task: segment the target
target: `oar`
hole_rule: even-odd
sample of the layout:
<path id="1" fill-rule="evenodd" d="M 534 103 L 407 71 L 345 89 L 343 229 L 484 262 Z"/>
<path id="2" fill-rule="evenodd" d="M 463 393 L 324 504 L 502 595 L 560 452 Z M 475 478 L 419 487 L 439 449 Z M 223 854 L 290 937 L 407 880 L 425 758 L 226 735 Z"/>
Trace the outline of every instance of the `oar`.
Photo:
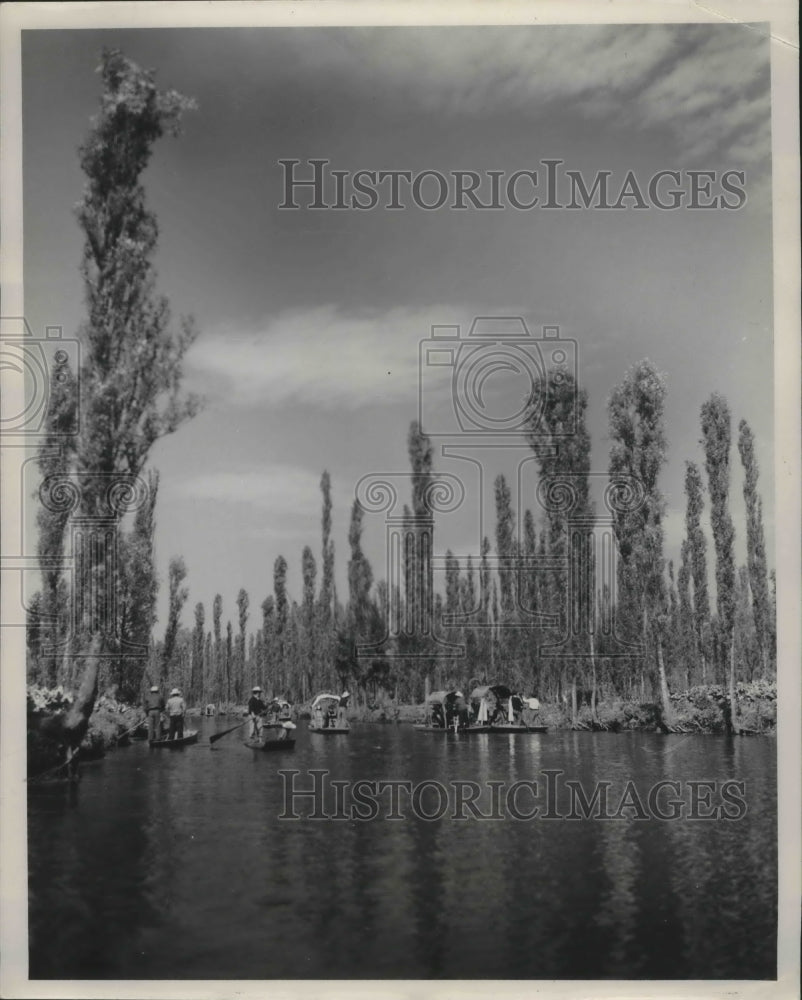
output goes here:
<path id="1" fill-rule="evenodd" d="M 147 722 L 147 719 L 140 719 L 137 723 L 127 730 L 115 737 L 116 742 L 138 729 L 139 727 Z"/>
<path id="2" fill-rule="evenodd" d="M 222 732 L 214 734 L 210 736 L 210 745 L 214 744 L 218 740 L 245 725 L 250 719 L 245 719 L 241 723 Z"/>
<path id="3" fill-rule="evenodd" d="M 34 783 L 45 777 L 55 773 L 68 766 L 72 759 L 74 759 L 79 751 L 77 749 L 72 758 L 64 761 L 54 767 L 48 769 L 35 775 L 29 777 L 23 780 L 29 783 Z"/>

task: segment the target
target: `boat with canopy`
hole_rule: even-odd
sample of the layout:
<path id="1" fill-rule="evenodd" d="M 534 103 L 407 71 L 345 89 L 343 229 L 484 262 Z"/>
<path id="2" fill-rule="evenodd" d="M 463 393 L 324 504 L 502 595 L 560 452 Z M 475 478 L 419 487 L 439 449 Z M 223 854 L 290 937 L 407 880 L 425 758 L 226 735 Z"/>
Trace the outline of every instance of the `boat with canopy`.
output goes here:
<path id="1" fill-rule="evenodd" d="M 351 728 L 345 714 L 345 708 L 348 698 L 347 692 L 340 696 L 329 693 L 321 693 L 316 696 L 311 704 L 312 718 L 308 725 L 309 732 L 331 735 L 343 735 L 349 733 Z"/>
<path id="2" fill-rule="evenodd" d="M 535 724 L 535 717 L 540 707 L 538 699 L 531 697 L 527 698 L 514 692 L 505 684 L 499 683 L 477 687 L 471 693 L 471 705 L 473 720 L 472 728 L 476 731 L 507 733 L 542 733 L 547 731 L 547 727 Z"/>

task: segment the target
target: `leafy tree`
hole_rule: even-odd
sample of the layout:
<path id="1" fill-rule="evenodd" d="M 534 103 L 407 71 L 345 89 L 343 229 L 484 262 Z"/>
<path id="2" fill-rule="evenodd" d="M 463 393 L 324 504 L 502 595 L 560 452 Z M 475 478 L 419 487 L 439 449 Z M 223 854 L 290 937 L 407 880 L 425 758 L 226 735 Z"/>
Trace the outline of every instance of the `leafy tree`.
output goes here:
<path id="1" fill-rule="evenodd" d="M 542 482 L 553 483 L 561 495 L 570 491 L 572 502 L 566 511 L 560 502 L 547 504 L 548 543 L 550 555 L 568 565 L 578 557 L 583 559 L 590 554 L 569 551 L 569 534 L 568 519 L 582 519 L 590 525 L 595 514 L 589 486 L 591 440 L 586 425 L 587 393 L 579 387 L 571 374 L 557 370 L 547 372 L 547 391 L 540 405 L 532 406 L 533 417 L 529 428 L 531 445 L 534 449 Z M 549 610 L 560 615 L 566 642 L 562 644 L 564 653 L 574 652 L 579 656 L 590 656 L 593 675 L 595 679 L 595 659 L 593 647 L 592 604 L 594 592 L 593 567 L 589 564 L 585 589 L 575 588 L 572 592 L 573 607 L 568 607 L 568 586 L 565 572 L 557 569 L 552 573 L 550 583 L 552 605 Z M 576 669 L 571 675 L 572 715 L 576 723 Z M 574 628 L 577 622 L 587 624 L 587 636 Z M 589 549 L 589 538 L 586 532 L 583 545 Z M 566 433 L 566 429 L 573 426 L 573 433 Z M 595 680 L 593 702 L 595 708 Z"/>
<path id="2" fill-rule="evenodd" d="M 238 611 L 239 632 L 237 642 L 236 671 L 234 691 L 237 702 L 242 702 L 244 693 L 243 688 L 246 683 L 246 630 L 248 617 L 249 599 L 247 592 L 241 587 L 236 600 Z"/>
<path id="3" fill-rule="evenodd" d="M 169 565 L 169 601 L 168 618 L 162 652 L 161 678 L 163 683 L 167 678 L 170 671 L 175 650 L 181 612 L 189 594 L 188 588 L 182 586 L 187 574 L 186 566 L 181 556 L 171 558 Z"/>
<path id="4" fill-rule="evenodd" d="M 214 669 L 214 683 L 215 697 L 221 700 L 223 694 L 224 664 L 221 629 L 222 605 L 222 598 L 221 594 L 216 594 L 213 603 Z"/>
<path id="5" fill-rule="evenodd" d="M 304 663 L 302 667 L 302 697 L 306 697 L 307 690 L 312 688 L 317 673 L 316 668 L 318 631 L 316 627 L 315 602 L 315 594 L 317 567 L 315 559 L 310 547 L 305 545 L 302 556 L 303 598 L 303 625 L 305 640 L 305 646 Z"/>
<path id="6" fill-rule="evenodd" d="M 146 208 L 141 176 L 150 159 L 154 144 L 165 132 L 178 135 L 182 113 L 194 105 L 175 91 L 161 92 L 156 88 L 152 73 L 144 71 L 116 50 L 104 51 L 100 67 L 104 87 L 100 110 L 80 151 L 80 163 L 86 178 L 85 191 L 76 213 L 85 237 L 82 266 L 88 317 L 81 330 L 84 358 L 81 370 L 81 433 L 77 444 L 76 467 L 82 478 L 81 512 L 87 516 L 107 515 L 105 496 L 110 481 L 120 476 L 139 476 L 155 441 L 176 429 L 197 411 L 197 399 L 181 396 L 182 358 L 196 335 L 190 321 L 182 321 L 180 332 L 172 332 L 168 300 L 156 294 L 153 261 L 159 233 L 155 216 Z M 86 574 L 97 573 L 100 568 L 90 559 Z"/>
<path id="7" fill-rule="evenodd" d="M 199 602 L 195 605 L 194 614 L 195 623 L 193 633 L 192 642 L 191 677 L 188 695 L 194 702 L 200 700 L 203 688 L 204 672 L 205 626 L 205 612 L 203 603 Z"/>
<path id="8" fill-rule="evenodd" d="M 50 378 L 50 388 L 44 435 L 37 454 L 37 463 L 47 501 L 41 505 L 37 513 L 38 542 L 37 553 L 43 582 L 38 611 L 42 623 L 38 633 L 41 646 L 46 649 L 40 666 L 42 682 L 51 687 L 57 683 L 60 661 L 69 624 L 67 589 L 63 576 L 64 536 L 72 505 L 59 503 L 64 481 L 73 467 L 77 408 L 77 384 L 69 362 L 53 363 Z"/>
<path id="9" fill-rule="evenodd" d="M 489 679 L 487 675 L 488 665 L 492 655 L 493 645 L 493 631 L 491 625 L 490 603 L 491 599 L 491 572 L 488 558 L 491 548 L 489 539 L 485 536 L 482 540 L 480 551 L 480 566 L 479 571 L 481 619 L 480 638 L 477 644 L 479 648 L 479 657 L 481 665 L 481 679 L 484 683 Z"/>
<path id="10" fill-rule="evenodd" d="M 665 378 L 649 360 L 645 359 L 631 367 L 608 401 L 608 411 L 612 444 L 610 455 L 610 476 L 613 481 L 621 474 L 640 482 L 643 492 L 643 502 L 633 510 L 617 511 L 613 517 L 620 551 L 624 595 L 641 626 L 644 644 L 656 659 L 657 673 L 664 724 L 670 728 L 673 716 L 664 661 L 666 613 L 662 522 L 666 504 L 658 485 L 659 473 L 666 459 L 666 442 L 663 423 L 666 391 Z"/>
<path id="11" fill-rule="evenodd" d="M 762 511 L 762 501 L 757 490 L 759 468 L 754 449 L 754 437 L 747 421 L 742 419 L 739 424 L 738 448 L 745 474 L 743 492 L 746 506 L 747 550 L 747 562 L 756 637 L 763 678 L 768 676 L 769 663 L 774 651 L 770 649 L 769 604 L 768 581 Z"/>
<path id="12" fill-rule="evenodd" d="M 508 671 L 514 654 L 514 631 L 511 627 L 515 624 L 516 614 L 517 594 L 516 590 L 517 564 L 513 530 L 514 513 L 512 508 L 510 490 L 504 475 L 497 475 L 494 485 L 496 516 L 496 552 L 499 559 L 498 579 L 500 602 L 500 617 L 497 622 L 498 638 L 497 661 L 503 670 Z"/>
<path id="13" fill-rule="evenodd" d="M 276 611 L 274 632 L 276 644 L 275 675 L 276 691 L 277 695 L 285 688 L 286 682 L 284 662 L 285 644 L 285 634 L 288 617 L 288 602 L 286 586 L 287 563 L 283 556 L 278 556 L 274 563 L 274 584 L 275 606 Z"/>
<path id="14" fill-rule="evenodd" d="M 263 618 L 262 636 L 263 654 L 262 659 L 264 671 L 264 675 L 259 678 L 260 684 L 268 683 L 268 679 L 273 665 L 275 634 L 275 601 L 273 595 L 268 595 L 262 603 L 261 607 Z"/>
<path id="15" fill-rule="evenodd" d="M 735 660 L 734 637 L 735 595 L 734 530 L 729 508 L 729 461 L 731 438 L 730 411 L 726 400 L 720 393 L 714 393 L 702 406 L 701 419 L 706 465 L 711 503 L 711 520 L 716 558 L 716 575 L 718 636 L 723 654 L 728 662 L 730 717 L 727 724 L 730 731 L 735 727 L 737 712 L 735 685 Z"/>
<path id="16" fill-rule="evenodd" d="M 702 682 L 706 683 L 706 668 L 710 659 L 711 633 L 706 556 L 707 542 L 701 526 L 701 517 L 704 506 L 703 495 L 703 483 L 697 466 L 692 462 L 686 462 L 685 488 L 686 494 L 686 528 L 693 584 L 694 627 L 698 652 L 701 660 Z"/>
<path id="17" fill-rule="evenodd" d="M 334 544 L 331 538 L 332 516 L 331 483 L 328 471 L 324 470 L 321 479 L 320 487 L 323 499 L 321 527 L 322 527 L 322 575 L 319 602 L 319 659 L 323 671 L 330 669 L 333 645 L 332 633 L 334 596 L 334 563 L 335 557 Z"/>
<path id="18" fill-rule="evenodd" d="M 686 689 L 691 688 L 691 680 L 697 659 L 696 633 L 691 595 L 691 544 L 686 538 L 682 543 L 680 565 L 677 576 L 678 610 L 677 630 L 679 662 L 683 669 Z"/>
<path id="19" fill-rule="evenodd" d="M 146 207 L 141 178 L 157 140 L 166 133 L 178 134 L 181 115 L 192 103 L 174 91 L 159 92 L 150 73 L 142 70 L 116 50 L 104 51 L 99 69 L 103 83 L 100 109 L 78 154 L 87 183 L 76 214 L 84 236 L 81 269 L 88 315 L 79 332 L 84 353 L 80 374 L 80 432 L 73 444 L 46 458 L 42 472 L 78 472 L 80 488 L 79 512 L 86 517 L 122 518 L 121 506 L 110 501 L 110 489 L 140 477 L 153 444 L 196 412 L 197 400 L 181 395 L 182 359 L 195 334 L 190 321 L 184 321 L 178 333 L 171 330 L 168 302 L 156 294 L 153 261 L 159 234 L 155 217 Z M 88 544 L 81 560 L 72 598 L 81 615 L 64 649 L 68 655 L 90 650 L 81 686 L 82 723 L 87 723 L 98 687 L 99 664 L 104 648 L 114 643 L 110 621 L 104 621 L 89 593 L 108 594 L 111 586 L 121 590 L 120 581 L 104 579 L 111 567 L 102 546 Z M 40 522 L 42 567 L 46 576 L 64 535 L 57 518 Z M 54 394 L 53 421 L 70 420 L 75 398 L 69 373 Z M 51 576 L 44 580 L 48 601 L 60 600 L 61 582 Z"/>
<path id="20" fill-rule="evenodd" d="M 226 698 L 227 703 L 231 705 L 232 699 L 232 674 L 234 655 L 234 650 L 233 629 L 231 621 L 227 620 L 224 660 L 224 667 Z"/>

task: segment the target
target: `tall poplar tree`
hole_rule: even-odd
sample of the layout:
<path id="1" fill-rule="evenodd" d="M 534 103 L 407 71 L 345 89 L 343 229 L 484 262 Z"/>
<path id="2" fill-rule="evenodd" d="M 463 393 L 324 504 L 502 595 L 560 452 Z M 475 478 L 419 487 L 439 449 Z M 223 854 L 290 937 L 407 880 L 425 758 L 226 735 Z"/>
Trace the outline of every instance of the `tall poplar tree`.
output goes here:
<path id="1" fill-rule="evenodd" d="M 319 599 L 319 657 L 322 673 L 328 672 L 331 667 L 333 652 L 334 573 L 334 564 L 335 558 L 334 543 L 331 539 L 332 517 L 331 482 L 329 472 L 325 469 L 321 478 L 320 487 L 323 499 L 321 524 L 322 534 L 322 575 Z"/>
<path id="2" fill-rule="evenodd" d="M 759 469 L 754 449 L 754 436 L 746 420 L 742 419 L 739 424 L 738 448 L 745 474 L 743 491 L 746 508 L 747 552 L 747 562 L 756 636 L 763 677 L 767 677 L 771 658 L 769 618 L 770 614 L 767 567 L 762 510 L 762 501 L 757 489 Z"/>
<path id="3" fill-rule="evenodd" d="M 214 661 L 214 675 L 215 697 L 222 701 L 224 690 L 224 663 L 221 628 L 222 606 L 222 598 L 221 594 L 216 594 L 213 603 L 213 621 L 214 651 L 213 655 Z"/>
<path id="4" fill-rule="evenodd" d="M 305 546 L 302 555 L 303 599 L 304 663 L 302 669 L 302 698 L 305 700 L 315 682 L 318 651 L 317 646 L 318 629 L 316 627 L 315 602 L 315 594 L 317 567 L 313 552 L 309 546 Z"/>
<path id="5" fill-rule="evenodd" d="M 236 670 L 234 687 L 235 699 L 240 703 L 243 699 L 247 684 L 246 669 L 246 633 L 249 603 L 249 597 L 245 589 L 241 588 L 238 593 L 237 600 L 239 632 L 237 642 Z"/>
<path id="6" fill-rule="evenodd" d="M 100 110 L 80 151 L 80 163 L 87 181 L 77 214 L 85 239 L 81 269 L 88 315 L 80 333 L 83 350 L 80 384 L 81 420 L 75 466 L 81 478 L 81 514 L 91 517 L 108 516 L 108 485 L 120 477 L 139 477 L 154 442 L 177 428 L 197 411 L 197 399 L 181 396 L 182 360 L 196 333 L 190 321 L 183 320 L 177 333 L 172 329 L 168 301 L 156 293 L 153 261 L 159 231 L 155 215 L 147 209 L 141 176 L 151 157 L 155 142 L 166 133 L 178 135 L 182 113 L 194 105 L 175 91 L 161 92 L 156 87 L 152 73 L 142 70 L 116 50 L 104 51 L 100 64 L 103 86 Z M 83 577 L 76 584 L 82 587 L 105 569 L 92 552 Z"/>
<path id="7" fill-rule="evenodd" d="M 499 559 L 498 579 L 500 602 L 500 620 L 497 624 L 498 632 L 497 666 L 505 670 L 509 668 L 514 646 L 514 632 L 511 628 L 515 621 L 517 567 L 516 563 L 513 533 L 513 523 L 514 515 L 511 503 L 511 492 L 504 476 L 498 474 L 494 484 L 496 515 L 496 552 Z"/>
<path id="8" fill-rule="evenodd" d="M 194 626 L 192 640 L 191 679 L 187 698 L 192 700 L 194 704 L 199 702 L 203 692 L 203 683 L 205 674 L 204 667 L 205 633 L 205 610 L 202 601 L 195 604 L 194 615 Z"/>
<path id="9" fill-rule="evenodd" d="M 179 556 L 171 559 L 169 565 L 168 577 L 169 581 L 169 597 L 168 618 L 162 652 L 161 677 L 162 682 L 166 681 L 170 672 L 175 651 L 181 612 L 189 594 L 188 588 L 181 586 L 187 575 L 187 571 L 183 558 Z"/>
<path id="10" fill-rule="evenodd" d="M 734 531 L 729 506 L 731 424 L 729 407 L 724 395 L 715 392 L 702 406 L 701 419 L 708 485 L 711 501 L 711 521 L 716 559 L 716 574 L 718 639 L 728 666 L 729 690 L 729 710 L 728 729 L 733 730 L 737 722 L 737 708 L 735 686 L 735 661 L 734 638 L 735 592 Z"/>
<path id="11" fill-rule="evenodd" d="M 645 648 L 655 661 L 664 724 L 670 728 L 673 716 L 667 680 L 664 656 L 667 625 L 662 523 L 666 504 L 658 484 L 660 470 L 665 462 L 667 445 L 664 429 L 664 412 L 666 392 L 665 378 L 647 358 L 628 369 L 620 385 L 615 388 L 608 402 L 611 442 L 610 475 L 613 482 L 621 474 L 639 482 L 643 491 L 643 502 L 634 509 L 614 512 L 614 521 L 621 559 L 622 576 L 625 582 L 624 595 L 640 624 Z"/>
<path id="12" fill-rule="evenodd" d="M 572 374 L 552 369 L 546 374 L 547 384 L 543 404 L 534 406 L 529 440 L 535 452 L 541 479 L 546 483 L 564 483 L 559 492 L 570 491 L 573 500 L 567 513 L 559 503 L 548 503 L 546 513 L 550 556 L 564 561 L 575 580 L 580 580 L 572 561 L 578 559 L 587 565 L 586 587 L 574 587 L 572 594 L 573 607 L 568 607 L 567 572 L 555 569 L 550 582 L 552 605 L 548 610 L 559 615 L 567 641 L 563 645 L 564 652 L 589 657 L 594 681 L 594 706 L 595 702 L 595 659 L 593 626 L 594 570 L 592 563 L 592 525 L 594 510 L 589 484 L 591 440 L 586 426 L 587 392 L 580 388 Z M 588 529 L 576 538 L 585 551 L 569 551 L 569 518 L 586 522 Z M 576 667 L 571 673 L 572 717 L 576 722 Z M 575 634 L 574 625 L 577 621 L 588 628 L 588 635 Z"/>
<path id="13" fill-rule="evenodd" d="M 696 638 L 696 631 L 691 593 L 691 545 L 687 538 L 682 542 L 680 564 L 677 576 L 678 608 L 678 623 L 680 664 L 683 669 L 686 689 L 691 687 L 693 673 L 696 665 L 698 649 Z"/>
<path id="14" fill-rule="evenodd" d="M 694 628 L 698 652 L 700 657 L 703 683 L 707 681 L 707 668 L 711 654 L 711 629 L 706 556 L 707 542 L 701 524 L 701 517 L 704 507 L 703 492 L 704 488 L 698 468 L 693 462 L 686 461 L 685 487 L 686 495 L 686 530 L 693 584 L 693 596 Z"/>
<path id="15" fill-rule="evenodd" d="M 40 667 L 40 679 L 48 686 L 55 686 L 59 678 L 59 668 L 70 623 L 69 618 L 67 586 L 63 573 L 64 537 L 70 514 L 70 505 L 58 503 L 65 478 L 72 469 L 74 457 L 77 405 L 77 383 L 68 362 L 54 363 L 50 377 L 50 387 L 44 435 L 37 454 L 37 463 L 42 482 L 42 504 L 37 513 L 38 542 L 37 551 L 42 580 L 42 588 L 39 606 L 40 627 L 39 636 L 45 650 Z"/>
<path id="16" fill-rule="evenodd" d="M 275 559 L 273 576 L 275 603 L 275 626 L 276 656 L 274 672 L 274 681 L 276 686 L 275 695 L 280 695 L 286 685 L 286 672 L 285 653 L 286 629 L 288 618 L 288 600 L 286 586 L 287 564 L 286 559 L 280 555 Z"/>

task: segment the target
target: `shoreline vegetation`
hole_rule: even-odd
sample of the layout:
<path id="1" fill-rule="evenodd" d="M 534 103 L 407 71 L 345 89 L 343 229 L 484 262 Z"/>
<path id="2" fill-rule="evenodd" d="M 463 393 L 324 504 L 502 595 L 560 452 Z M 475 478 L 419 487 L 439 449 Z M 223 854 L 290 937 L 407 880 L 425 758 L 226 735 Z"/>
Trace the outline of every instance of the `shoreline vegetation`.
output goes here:
<path id="1" fill-rule="evenodd" d="M 549 731 L 588 731 L 618 733 L 635 731 L 656 732 L 665 731 L 660 705 L 653 702 L 628 701 L 614 696 L 599 699 L 594 713 L 589 703 L 580 705 L 573 724 L 570 704 L 542 703 L 536 724 L 547 726 Z M 687 734 L 719 735 L 727 733 L 728 713 L 728 691 L 721 685 L 700 685 L 687 691 L 671 695 L 674 714 L 671 732 Z M 97 701 L 87 732 L 80 746 L 79 759 L 83 761 L 98 759 L 117 747 L 126 745 L 132 731 L 146 720 L 141 706 L 133 706 L 102 695 Z M 51 742 L 38 739 L 33 721 L 40 715 L 70 709 L 74 696 L 60 688 L 50 690 L 39 687 L 28 687 L 28 756 L 29 776 L 33 777 L 60 763 Z M 739 724 L 736 735 L 774 736 L 776 732 L 776 686 L 773 682 L 757 681 L 738 684 Z M 351 706 L 346 714 L 350 722 L 381 724 L 412 724 L 424 720 L 424 704 L 406 704 L 387 699 L 378 704 L 368 704 Z M 217 718 L 245 717 L 245 705 L 216 705 Z M 307 719 L 311 715 L 308 703 L 295 707 L 295 719 Z M 198 717 L 204 714 L 203 707 L 189 707 L 188 717 Z"/>

